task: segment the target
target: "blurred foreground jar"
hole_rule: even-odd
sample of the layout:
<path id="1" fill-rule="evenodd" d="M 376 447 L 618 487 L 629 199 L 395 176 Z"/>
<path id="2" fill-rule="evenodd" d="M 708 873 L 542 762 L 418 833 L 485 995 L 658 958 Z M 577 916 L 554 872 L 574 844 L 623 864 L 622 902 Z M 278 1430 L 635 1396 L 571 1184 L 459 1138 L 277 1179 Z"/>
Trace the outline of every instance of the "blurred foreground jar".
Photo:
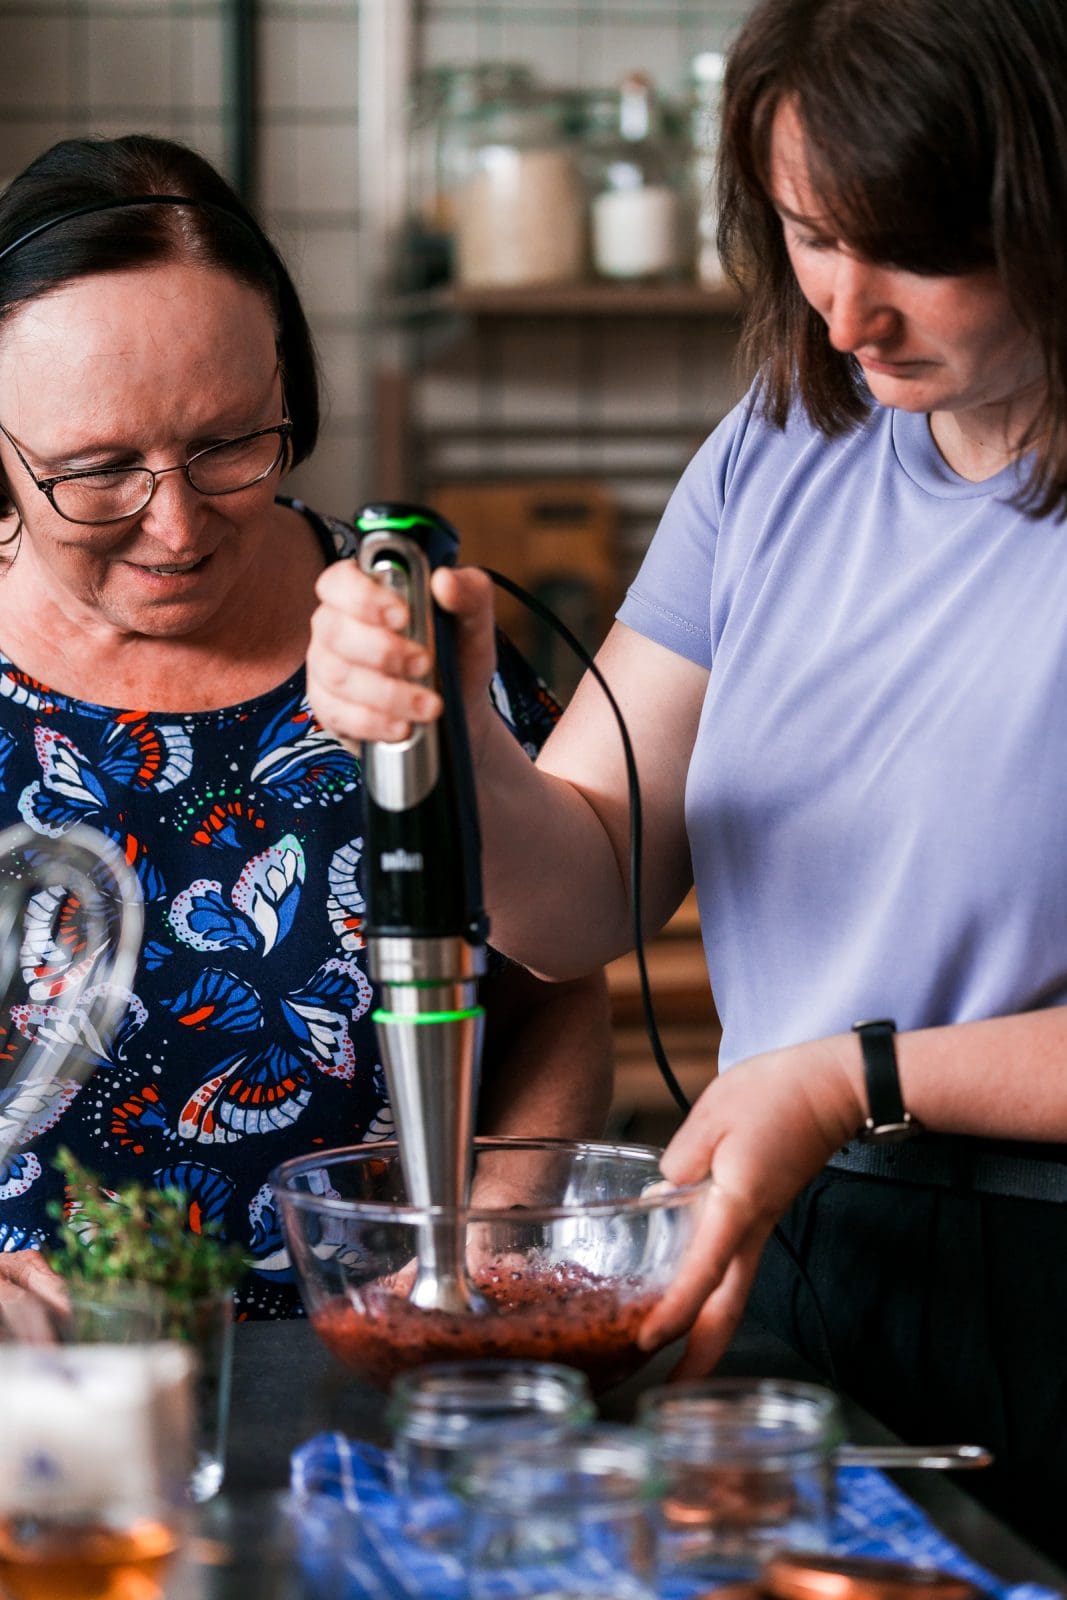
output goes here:
<path id="1" fill-rule="evenodd" d="M 473 110 L 453 124 L 452 171 L 466 174 L 450 191 L 455 201 L 458 281 L 465 286 L 485 288 L 531 287 L 570 283 L 581 278 L 585 263 L 584 193 L 575 148 L 566 128 L 566 107 L 561 101 L 528 88 Z"/>
<path id="2" fill-rule="evenodd" d="M 688 254 L 683 153 L 669 129 L 667 120 L 647 75 L 636 73 L 626 76 L 617 95 L 597 98 L 590 105 L 586 161 L 591 200 L 592 265 L 600 276 L 614 280 L 647 281 L 679 276 Z"/>
<path id="3" fill-rule="evenodd" d="M 466 1559 L 470 1600 L 496 1600 L 501 1594 L 516 1593 L 535 1600 L 656 1600 L 655 1508 L 661 1485 L 650 1443 L 634 1430 L 619 1425 L 597 1424 L 571 1433 L 558 1442 L 533 1440 L 472 1452 L 458 1479 L 467 1507 Z"/>
<path id="4" fill-rule="evenodd" d="M 440 1547 L 458 1546 L 463 1537 L 463 1503 L 455 1490 L 458 1465 L 484 1450 L 531 1439 L 555 1444 L 569 1432 L 593 1420 L 595 1411 L 587 1378 L 577 1370 L 557 1364 L 528 1361 L 488 1360 L 430 1364 L 400 1377 L 394 1382 L 387 1415 L 392 1430 L 391 1483 L 399 1502 L 405 1533 L 419 1542 Z"/>
<path id="5" fill-rule="evenodd" d="M 781 1550 L 823 1551 L 828 1546 L 835 1503 L 835 1453 L 845 1434 L 837 1396 L 820 1386 L 786 1381 L 737 1378 L 650 1388 L 638 1401 L 637 1420 L 654 1450 L 666 1482 L 662 1510 L 660 1560 L 664 1574 L 685 1574 L 713 1580 L 754 1577 L 765 1559 Z"/>

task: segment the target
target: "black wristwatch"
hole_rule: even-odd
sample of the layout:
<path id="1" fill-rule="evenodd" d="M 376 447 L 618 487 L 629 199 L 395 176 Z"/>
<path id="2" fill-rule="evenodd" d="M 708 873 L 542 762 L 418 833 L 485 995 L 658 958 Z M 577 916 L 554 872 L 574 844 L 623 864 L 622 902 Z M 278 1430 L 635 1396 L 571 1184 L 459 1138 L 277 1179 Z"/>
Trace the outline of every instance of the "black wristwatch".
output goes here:
<path id="1" fill-rule="evenodd" d="M 857 1137 L 866 1142 L 894 1143 L 903 1141 L 923 1131 L 922 1124 L 904 1108 L 895 1045 L 896 1024 L 891 1018 L 856 1022 L 852 1030 L 859 1035 L 864 1064 L 868 1109 L 868 1115 Z"/>

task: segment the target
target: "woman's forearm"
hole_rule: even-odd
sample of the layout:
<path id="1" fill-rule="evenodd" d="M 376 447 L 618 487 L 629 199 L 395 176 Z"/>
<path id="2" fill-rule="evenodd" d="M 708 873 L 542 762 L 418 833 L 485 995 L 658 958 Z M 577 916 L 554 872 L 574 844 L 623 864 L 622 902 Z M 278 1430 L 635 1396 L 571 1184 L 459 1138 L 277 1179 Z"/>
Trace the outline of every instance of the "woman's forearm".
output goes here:
<path id="1" fill-rule="evenodd" d="M 1019 1140 L 1067 1141 L 1067 1007 L 1054 1007 L 1009 1016 L 902 1033 L 896 1041 L 904 1103 L 924 1125 L 936 1131 Z"/>
<path id="2" fill-rule="evenodd" d="M 614 958 L 630 945 L 628 871 L 619 861 L 607 830 L 584 794 L 572 784 L 534 766 L 500 722 L 488 733 L 476 776 L 483 855 L 484 886 L 493 944 L 513 959 L 555 980 L 577 978 Z"/>
<path id="3" fill-rule="evenodd" d="M 506 748 L 499 728 L 482 730 L 477 770 L 488 895 L 494 922 L 494 943 L 527 966 L 556 978 L 577 976 L 633 947 L 629 850 L 633 810 L 620 732 L 601 687 L 588 673 L 539 757 L 535 773 L 520 773 L 518 751 Z M 692 884 L 692 871 L 684 813 L 686 775 L 709 674 L 704 670 L 617 623 L 598 654 L 597 664 L 611 685 L 632 740 L 643 818 L 642 893 L 643 931 L 646 936 L 664 926 Z"/>
<path id="4" fill-rule="evenodd" d="M 495 943 L 523 965 L 557 979 L 575 978 L 605 963 L 631 944 L 629 863 L 630 807 L 626 768 L 616 723 L 600 688 L 587 676 L 538 760 L 536 772 L 497 718 L 486 693 L 496 655 L 491 588 L 484 572 L 441 568 L 434 575 L 434 597 L 455 616 L 459 662 L 479 800 L 485 880 Z M 397 740 L 440 715 L 441 699 L 422 680 L 429 663 L 420 645 L 396 631 L 398 601 L 347 561 L 326 570 L 316 583 L 319 598 L 307 663 L 309 698 L 320 722 L 356 751 L 361 741 Z M 647 931 L 663 925 L 692 881 L 684 818 L 685 778 L 707 682 L 708 672 L 617 623 L 597 656 L 630 729 L 641 786 L 645 829 L 643 872 Z"/>
<path id="5" fill-rule="evenodd" d="M 610 1009 L 605 978 L 598 972 L 576 981 L 548 985 L 514 965 L 487 984 L 487 1026 L 478 1132 L 500 1136 L 595 1138 L 602 1133 L 610 1104 L 614 1079 Z"/>

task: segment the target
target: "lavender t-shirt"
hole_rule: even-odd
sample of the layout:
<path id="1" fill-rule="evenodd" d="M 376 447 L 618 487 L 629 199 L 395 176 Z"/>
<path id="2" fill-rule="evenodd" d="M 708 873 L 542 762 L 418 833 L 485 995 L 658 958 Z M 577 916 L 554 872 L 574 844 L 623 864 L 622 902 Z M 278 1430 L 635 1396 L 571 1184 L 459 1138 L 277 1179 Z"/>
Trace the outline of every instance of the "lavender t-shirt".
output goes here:
<path id="1" fill-rule="evenodd" d="M 797 412 L 784 432 L 765 424 L 748 398 L 697 454 L 676 490 L 619 618 L 629 627 L 712 670 L 687 784 L 686 811 L 707 959 L 723 1025 L 722 1066 L 766 1049 L 845 1030 L 858 1018 L 891 1015 L 902 1029 L 1012 1013 L 1067 1002 L 1067 524 L 1029 518 L 1007 503 L 1020 482 L 1011 468 L 980 484 L 962 480 L 939 457 L 925 416 L 877 408 L 862 428 L 829 442 Z"/>

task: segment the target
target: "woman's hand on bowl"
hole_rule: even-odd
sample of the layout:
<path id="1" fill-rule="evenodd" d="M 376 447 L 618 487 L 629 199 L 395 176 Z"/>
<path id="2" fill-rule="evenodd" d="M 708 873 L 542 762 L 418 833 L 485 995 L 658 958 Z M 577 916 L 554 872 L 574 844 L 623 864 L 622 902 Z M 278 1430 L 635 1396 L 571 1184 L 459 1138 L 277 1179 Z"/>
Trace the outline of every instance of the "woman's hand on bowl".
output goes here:
<path id="1" fill-rule="evenodd" d="M 403 634 L 409 613 L 402 599 L 363 573 L 353 559 L 330 565 L 320 576 L 315 589 L 320 603 L 313 617 L 307 665 L 308 696 L 318 721 L 351 747 L 363 741 L 395 741 L 409 736 L 412 725 L 431 721 L 441 713 L 441 697 L 422 680 L 431 666 L 424 648 Z M 432 591 L 439 606 L 455 615 L 458 658 L 473 740 L 477 721 L 491 714 L 486 688 L 496 665 L 491 581 L 478 568 L 440 569 L 432 577 Z"/>
<path id="2" fill-rule="evenodd" d="M 858 1086 L 858 1048 L 852 1035 L 843 1035 L 761 1055 L 730 1068 L 706 1089 L 665 1151 L 661 1166 L 673 1183 L 690 1183 L 711 1172 L 713 1179 L 699 1224 L 679 1273 L 641 1329 L 641 1344 L 651 1351 L 689 1330 L 686 1352 L 676 1376 L 693 1377 L 708 1373 L 721 1358 L 740 1321 L 765 1243 L 778 1219 L 808 1181 L 818 1173 L 833 1153 L 854 1136 L 864 1117 Z"/>
<path id="3" fill-rule="evenodd" d="M 22 1250 L 0 1253 L 0 1342 L 7 1340 L 30 1343 L 50 1343 L 55 1341 L 57 1320 L 62 1320 L 70 1308 L 64 1281 L 47 1263 L 38 1250 Z"/>

